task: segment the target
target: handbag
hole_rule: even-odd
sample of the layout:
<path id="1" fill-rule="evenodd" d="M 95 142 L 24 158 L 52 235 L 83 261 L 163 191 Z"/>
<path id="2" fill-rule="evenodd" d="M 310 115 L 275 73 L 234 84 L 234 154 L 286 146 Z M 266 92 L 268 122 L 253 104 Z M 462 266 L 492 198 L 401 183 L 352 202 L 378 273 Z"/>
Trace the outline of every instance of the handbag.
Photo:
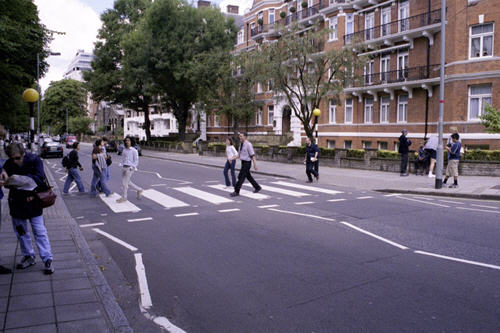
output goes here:
<path id="1" fill-rule="evenodd" d="M 53 187 L 49 185 L 47 178 L 45 178 L 45 182 L 44 183 L 45 187 L 41 188 L 44 190 L 38 191 L 36 192 L 36 196 L 39 200 L 42 208 L 47 208 L 51 206 L 56 202 L 57 196 L 53 190 Z"/>

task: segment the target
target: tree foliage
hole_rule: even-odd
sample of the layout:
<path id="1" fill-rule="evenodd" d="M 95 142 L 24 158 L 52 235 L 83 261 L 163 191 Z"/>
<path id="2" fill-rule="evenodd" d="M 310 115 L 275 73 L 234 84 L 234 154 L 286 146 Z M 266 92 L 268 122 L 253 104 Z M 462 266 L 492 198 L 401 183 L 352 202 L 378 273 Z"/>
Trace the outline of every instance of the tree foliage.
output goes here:
<path id="1" fill-rule="evenodd" d="M 83 116 L 79 117 L 73 117 L 69 119 L 69 125 L 71 132 L 78 135 L 83 134 L 91 134 L 90 125 L 92 124 L 93 120 L 88 117 Z"/>
<path id="2" fill-rule="evenodd" d="M 40 56 L 40 73 L 42 77 L 48 67 L 44 59 L 48 56 L 47 47 L 51 39 L 51 33 L 40 22 L 36 7 L 31 0 L 10 0 L 8 1 L 0 1 L 0 122 L 10 129 L 15 131 L 25 129 L 29 127 L 28 109 L 21 96 L 24 89 L 35 86 L 37 70 L 37 52 Z"/>
<path id="3" fill-rule="evenodd" d="M 480 118 L 482 123 L 486 128 L 488 132 L 493 133 L 500 133 L 500 110 L 495 109 L 495 108 L 490 105 L 486 105 L 484 112 L 484 114 L 480 116 Z"/>
<path id="4" fill-rule="evenodd" d="M 66 79 L 58 81 L 52 82 L 46 92 L 42 103 L 41 118 L 41 123 L 57 129 L 61 132 L 66 132 L 66 110 L 68 113 L 68 117 L 81 117 L 86 115 L 86 109 L 87 91 L 84 86 L 84 84 L 78 81 L 70 79 Z"/>
<path id="5" fill-rule="evenodd" d="M 320 102 L 326 97 L 339 101 L 339 97 L 345 86 L 356 79 L 355 73 L 358 73 L 364 64 L 364 59 L 358 57 L 353 51 L 354 46 L 339 49 L 325 50 L 325 44 L 329 30 L 314 26 L 305 32 L 300 25 L 296 24 L 281 30 L 281 36 L 277 42 L 264 44 L 250 53 L 254 60 L 248 62 L 249 66 L 244 70 L 249 72 L 264 84 L 271 79 L 275 96 L 285 100 L 296 116 L 301 122 L 308 137 L 313 138 L 313 115 L 312 111 L 320 106 Z"/>

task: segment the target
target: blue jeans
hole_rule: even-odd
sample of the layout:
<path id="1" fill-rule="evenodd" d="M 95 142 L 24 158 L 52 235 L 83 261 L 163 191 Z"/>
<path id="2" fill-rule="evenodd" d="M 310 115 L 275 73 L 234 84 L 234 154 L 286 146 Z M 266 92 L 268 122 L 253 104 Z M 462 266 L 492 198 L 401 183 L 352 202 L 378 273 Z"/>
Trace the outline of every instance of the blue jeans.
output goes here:
<path id="1" fill-rule="evenodd" d="M 29 219 L 31 225 L 35 240 L 40 256 L 43 262 L 54 259 L 53 258 L 50 245 L 49 240 L 47 233 L 44 223 L 43 215 L 38 216 Z M 28 219 L 20 219 L 12 217 L 12 221 L 13 227 L 20 244 L 21 251 L 24 256 L 35 256 L 34 250 L 28 227 Z M 22 226 L 25 231 L 24 235 L 21 237 L 16 229 L 17 226 Z"/>
<path id="2" fill-rule="evenodd" d="M 108 189 L 106 182 L 106 177 L 105 172 L 101 172 L 96 165 L 92 165 L 93 171 L 93 177 L 91 183 L 90 195 L 97 195 L 97 193 L 96 186 L 99 181 L 100 183 L 101 187 L 104 192 L 107 196 L 112 192 Z"/>
<path id="3" fill-rule="evenodd" d="M 74 180 L 77 185 L 79 192 L 84 192 L 84 187 L 80 176 L 77 168 L 69 168 L 68 171 L 67 177 L 64 185 L 63 192 L 64 193 L 68 193 L 71 184 Z"/>
<path id="4" fill-rule="evenodd" d="M 106 178 L 106 181 L 109 181 L 110 177 L 109 165 L 108 168 L 107 166 L 105 170 L 104 170 Z"/>
<path id="5" fill-rule="evenodd" d="M 224 173 L 225 180 L 226 186 L 231 186 L 231 182 L 229 180 L 228 173 L 229 169 L 231 170 L 232 182 L 233 187 L 234 187 L 236 183 L 236 179 L 235 170 L 236 160 L 234 160 L 230 163 L 227 159 L 226 162 L 223 173 Z"/>

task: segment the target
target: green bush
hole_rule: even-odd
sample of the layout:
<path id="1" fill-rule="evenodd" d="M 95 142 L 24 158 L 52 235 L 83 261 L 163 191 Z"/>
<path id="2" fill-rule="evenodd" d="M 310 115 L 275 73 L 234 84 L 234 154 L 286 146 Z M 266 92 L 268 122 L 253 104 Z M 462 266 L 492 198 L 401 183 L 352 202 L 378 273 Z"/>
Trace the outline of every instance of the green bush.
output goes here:
<path id="1" fill-rule="evenodd" d="M 335 155 L 335 149 L 333 148 L 324 148 L 320 147 L 320 156 L 324 158 L 333 158 Z"/>
<path id="2" fill-rule="evenodd" d="M 254 148 L 258 148 L 260 149 L 262 154 L 265 154 L 269 153 L 270 150 L 270 146 L 262 144 L 256 144 L 255 143 Z"/>
<path id="3" fill-rule="evenodd" d="M 358 158 L 363 159 L 364 157 L 365 151 L 362 149 L 349 149 L 348 151 L 347 149 L 346 157 L 353 158 Z"/>
<path id="4" fill-rule="evenodd" d="M 387 150 L 378 150 L 377 152 L 377 156 L 378 158 L 393 159 L 399 159 L 400 157 L 398 152 Z"/>
<path id="5" fill-rule="evenodd" d="M 306 147 L 304 144 L 303 146 L 297 147 L 297 153 L 301 155 L 305 155 L 306 151 Z"/>
<path id="6" fill-rule="evenodd" d="M 465 160 L 482 161 L 500 161 L 500 150 L 468 150 L 463 156 Z"/>

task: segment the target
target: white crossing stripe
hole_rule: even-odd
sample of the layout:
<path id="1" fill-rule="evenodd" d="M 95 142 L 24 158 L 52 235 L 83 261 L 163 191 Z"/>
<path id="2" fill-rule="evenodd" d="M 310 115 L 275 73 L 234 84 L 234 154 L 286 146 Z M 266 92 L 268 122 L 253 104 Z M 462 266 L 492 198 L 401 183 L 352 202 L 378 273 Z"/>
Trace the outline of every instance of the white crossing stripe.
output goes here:
<path id="1" fill-rule="evenodd" d="M 309 201 L 307 202 L 296 202 L 295 205 L 303 205 L 312 204 L 315 202 Z"/>
<path id="2" fill-rule="evenodd" d="M 229 212 L 233 212 L 240 211 L 240 209 L 238 208 L 234 208 L 232 209 L 218 210 L 218 212 L 223 213 Z"/>
<path id="3" fill-rule="evenodd" d="M 258 208 L 264 209 L 271 208 L 279 207 L 279 205 L 275 204 L 271 205 L 258 206 Z"/>
<path id="4" fill-rule="evenodd" d="M 337 202 L 346 201 L 346 199 L 333 199 L 329 200 L 326 201 L 330 202 Z"/>
<path id="5" fill-rule="evenodd" d="M 152 189 L 147 189 L 142 192 L 142 196 L 151 200 L 166 208 L 185 207 L 190 205 L 177 199 L 167 195 L 159 191 Z"/>
<path id="6" fill-rule="evenodd" d="M 151 217 L 147 217 L 145 218 L 129 219 L 126 221 L 130 222 L 134 222 L 149 221 L 153 220 L 153 218 Z"/>
<path id="7" fill-rule="evenodd" d="M 357 197 L 358 200 L 361 200 L 373 198 L 372 196 L 366 196 L 362 197 Z"/>
<path id="8" fill-rule="evenodd" d="M 269 186 L 265 185 L 261 185 L 262 189 L 266 191 L 272 192 L 276 192 L 281 194 L 290 196 L 297 197 L 309 196 L 310 194 L 286 189 Z M 250 184 L 245 184 L 245 186 L 253 186 Z"/>
<path id="9" fill-rule="evenodd" d="M 200 214 L 195 212 L 193 213 L 188 213 L 180 214 L 176 214 L 175 217 L 183 217 L 192 216 L 196 216 Z"/>
<path id="10" fill-rule="evenodd" d="M 105 194 L 101 194 L 100 197 L 103 201 L 103 202 L 107 204 L 114 213 L 134 212 L 138 212 L 142 210 L 141 209 L 130 202 L 126 201 L 122 203 L 117 203 L 116 200 L 120 198 L 121 198 L 121 196 L 115 193 L 114 193 L 108 197 L 105 196 Z"/>
<path id="11" fill-rule="evenodd" d="M 239 193 L 242 196 L 258 200 L 268 199 L 270 197 L 268 196 L 263 194 L 257 193 L 255 193 L 241 189 Z M 219 185 L 209 185 L 208 187 L 220 190 L 227 192 L 232 192 L 235 190 L 232 188 L 226 188 L 226 186 L 221 184 L 217 184 Z"/>
<path id="12" fill-rule="evenodd" d="M 234 201 L 228 198 L 212 194 L 211 193 L 200 190 L 190 187 L 181 187 L 177 188 L 173 188 L 176 190 L 181 192 L 195 197 L 202 200 L 215 204 L 234 202 Z"/>
<path id="13" fill-rule="evenodd" d="M 273 184 L 296 188 L 309 191 L 317 192 L 334 195 L 339 194 L 344 192 L 333 190 L 325 189 L 317 187 L 303 185 L 292 183 L 281 181 L 277 181 L 279 182 L 273 182 Z"/>

